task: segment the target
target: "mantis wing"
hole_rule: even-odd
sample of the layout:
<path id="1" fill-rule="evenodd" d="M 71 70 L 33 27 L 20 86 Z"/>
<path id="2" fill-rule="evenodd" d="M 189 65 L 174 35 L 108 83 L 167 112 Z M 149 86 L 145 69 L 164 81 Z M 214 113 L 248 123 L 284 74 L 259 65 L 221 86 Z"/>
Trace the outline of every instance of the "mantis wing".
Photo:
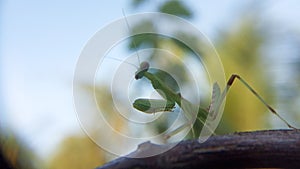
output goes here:
<path id="1" fill-rule="evenodd" d="M 215 82 L 213 86 L 212 96 L 211 103 L 209 109 L 209 116 L 214 120 L 216 118 L 218 111 L 219 108 L 221 103 L 220 102 L 220 97 L 221 93 L 219 85 Z"/>

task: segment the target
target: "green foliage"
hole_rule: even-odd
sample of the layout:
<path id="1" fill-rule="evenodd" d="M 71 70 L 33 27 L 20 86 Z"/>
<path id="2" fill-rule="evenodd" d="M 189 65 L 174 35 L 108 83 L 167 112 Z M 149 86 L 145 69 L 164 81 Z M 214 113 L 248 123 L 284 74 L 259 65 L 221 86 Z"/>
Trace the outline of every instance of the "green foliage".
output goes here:
<path id="1" fill-rule="evenodd" d="M 166 2 L 167 3 L 161 4 L 163 5 L 159 7 L 159 11 L 165 13 L 174 15 L 187 18 L 191 18 L 192 16 L 192 12 L 181 2 L 183 1 L 175 0 L 170 0 Z"/>
<path id="2" fill-rule="evenodd" d="M 223 58 L 233 60 L 234 62 L 240 64 L 236 66 L 243 67 L 246 69 L 256 69 L 253 65 L 258 65 L 259 60 L 262 56 L 260 54 L 261 47 L 266 39 L 258 28 L 256 28 L 256 23 L 257 21 L 253 19 L 241 18 L 241 21 L 236 29 L 231 30 L 231 32 L 224 33 L 224 37 L 219 37 L 219 42 L 217 42 L 221 54 L 225 54 Z"/>
<path id="3" fill-rule="evenodd" d="M 173 42 L 179 47 L 177 48 L 180 48 L 186 52 L 187 54 L 191 54 L 197 58 L 199 57 L 195 55 L 195 53 L 196 51 L 193 51 L 191 48 L 191 46 L 189 46 L 185 43 L 197 45 L 199 44 L 199 39 L 197 39 L 197 37 L 192 34 L 189 34 L 185 32 L 179 32 L 179 31 L 175 33 L 176 37 L 178 37 L 178 39 L 172 38 Z M 179 39 L 183 39 L 188 41 L 184 43 L 184 42 L 178 40 Z M 194 46 L 192 47 L 196 47 L 193 49 L 198 49 L 201 47 Z M 198 51 L 197 51 L 198 54 L 200 52 Z"/>
<path id="4" fill-rule="evenodd" d="M 145 47 L 149 48 L 153 48 L 157 47 L 157 43 L 158 43 L 160 37 L 154 34 L 150 33 L 151 32 L 156 32 L 156 28 L 155 28 L 153 23 L 152 20 L 145 20 L 143 21 L 138 23 L 138 24 L 134 26 L 132 30 L 131 29 L 132 34 L 138 34 L 130 38 L 129 49 L 133 50 L 137 50 L 137 48 L 145 48 Z M 138 33 L 141 32 L 150 32 L 146 34 L 145 33 L 141 34 Z"/>
<path id="5" fill-rule="evenodd" d="M 132 5 L 133 7 L 137 7 L 141 5 L 146 2 L 148 1 L 146 0 L 132 0 Z"/>
<path id="6" fill-rule="evenodd" d="M 133 36 L 131 41 L 129 45 L 129 48 L 133 50 L 135 50 L 137 48 L 154 48 L 158 46 L 158 42 L 160 38 L 160 37 L 154 34 L 150 33 L 146 34 L 142 34 L 134 36 Z"/>

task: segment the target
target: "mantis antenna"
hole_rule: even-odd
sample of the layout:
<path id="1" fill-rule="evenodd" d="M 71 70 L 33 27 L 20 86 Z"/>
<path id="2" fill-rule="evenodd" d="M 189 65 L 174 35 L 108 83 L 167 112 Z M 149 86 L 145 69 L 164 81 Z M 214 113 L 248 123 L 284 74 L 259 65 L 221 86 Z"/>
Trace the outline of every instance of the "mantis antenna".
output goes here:
<path id="1" fill-rule="evenodd" d="M 122 8 L 122 12 L 125 19 L 126 24 L 129 32 L 131 29 L 128 22 L 125 12 L 124 8 Z M 139 53 L 138 53 L 136 44 L 134 40 L 133 39 L 133 43 L 135 51 L 137 55 L 139 65 L 141 63 L 140 60 Z"/>
<path id="2" fill-rule="evenodd" d="M 106 57 L 110 59 L 111 59 L 122 62 L 126 62 L 125 63 L 130 65 L 134 67 L 135 67 L 138 71 L 139 67 L 132 63 L 128 62 L 128 61 L 117 58 L 113 57 Z"/>

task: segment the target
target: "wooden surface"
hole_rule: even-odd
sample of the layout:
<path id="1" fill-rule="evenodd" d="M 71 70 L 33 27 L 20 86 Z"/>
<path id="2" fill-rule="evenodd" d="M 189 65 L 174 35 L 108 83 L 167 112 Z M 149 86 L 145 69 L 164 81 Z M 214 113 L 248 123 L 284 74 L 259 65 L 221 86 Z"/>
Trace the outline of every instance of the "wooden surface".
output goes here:
<path id="1" fill-rule="evenodd" d="M 129 156 L 136 155 L 158 149 L 164 149 L 167 145 L 156 145 L 149 142 L 141 144 L 137 150 L 125 157 L 121 157 L 108 163 L 101 167 L 96 168 L 99 169 L 106 169 L 145 168 L 153 169 L 158 168 L 170 169 L 177 168 L 254 168 L 262 167 L 283 168 L 300 168 L 300 130 L 269 130 L 265 131 L 243 132 L 220 136 L 215 136 L 211 137 L 204 143 L 200 143 L 196 140 L 190 140 L 182 141 L 177 145 L 168 151 L 164 153 L 155 156 L 144 158 L 129 158 Z"/>

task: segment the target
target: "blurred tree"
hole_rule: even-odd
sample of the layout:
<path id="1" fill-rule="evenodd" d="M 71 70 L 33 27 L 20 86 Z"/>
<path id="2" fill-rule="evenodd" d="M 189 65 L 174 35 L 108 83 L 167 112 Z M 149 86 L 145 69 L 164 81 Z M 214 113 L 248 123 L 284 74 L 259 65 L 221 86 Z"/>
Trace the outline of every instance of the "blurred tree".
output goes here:
<path id="1" fill-rule="evenodd" d="M 5 159 L 10 164 L 12 169 L 37 169 L 41 167 L 42 165 L 41 161 L 28 147 L 25 143 L 21 141 L 21 139 L 17 137 L 14 133 L 10 132 L 1 132 L 0 137 L 0 149 L 1 153 Z"/>
<path id="2" fill-rule="evenodd" d="M 262 63 L 261 47 L 264 45 L 267 37 L 262 34 L 263 31 L 257 27 L 258 17 L 252 17 L 246 18 L 241 18 L 239 23 L 233 30 L 232 28 L 227 32 L 220 35 L 216 43 L 217 49 L 221 57 L 227 77 L 234 73 L 238 74 L 248 81 L 258 92 L 265 99 L 271 104 L 273 100 L 270 98 L 275 96 L 274 92 L 268 83 L 270 80 L 264 73 L 265 66 Z M 223 116 L 222 122 L 219 126 L 219 131 L 226 132 L 226 127 L 230 131 L 234 130 L 241 131 L 262 129 L 268 124 L 265 112 L 268 110 L 244 85 L 236 81 L 229 93 L 226 102 L 226 107 Z M 269 111 L 268 114 L 272 114 Z"/>
<path id="3" fill-rule="evenodd" d="M 65 168 L 80 169 L 95 168 L 100 165 L 101 165 L 105 162 L 105 158 L 103 150 L 100 149 L 89 137 L 85 136 L 71 136 L 67 138 L 61 143 L 59 150 L 52 159 L 49 163 L 49 169 L 58 169 Z"/>
<path id="4" fill-rule="evenodd" d="M 101 165 L 110 160 L 110 157 L 107 157 L 108 153 L 100 148 L 97 144 L 92 141 L 91 135 L 81 136 L 77 134 L 68 137 L 63 140 L 58 149 L 58 150 L 48 162 L 48 168 L 51 169 L 70 168 L 75 169 L 79 169 L 94 168 Z M 113 99 L 109 89 L 105 86 L 96 86 L 95 89 L 92 86 L 83 84 L 81 89 L 86 92 L 89 98 L 93 99 L 95 96 L 97 104 L 102 111 L 103 115 L 107 121 L 114 129 L 118 131 L 122 131 L 127 130 L 127 126 L 125 124 L 123 119 L 117 114 L 113 104 Z M 95 126 L 101 126 L 98 119 L 93 116 L 89 116 L 92 114 L 87 113 L 84 117 L 89 119 L 90 126 L 84 126 L 85 128 L 89 127 L 93 129 L 88 129 L 88 131 L 92 131 L 92 138 L 99 137 L 104 139 L 115 145 L 121 145 L 122 140 L 115 139 L 112 137 L 108 137 L 106 131 L 102 129 L 103 133 L 98 131 Z M 87 100 L 84 104 L 89 106 L 91 101 L 92 100 Z M 92 109 L 87 109 L 87 111 L 93 111 L 97 112 L 97 110 Z"/>
<path id="5" fill-rule="evenodd" d="M 108 86 L 97 86 L 96 85 L 95 90 L 96 101 L 99 109 L 102 110 L 102 114 L 107 121 L 116 131 L 121 132 L 125 132 L 128 130 L 128 126 L 126 124 L 126 119 L 124 119 L 122 115 L 120 115 L 118 111 L 115 108 L 112 96 L 112 92 L 111 94 Z M 120 145 L 121 140 L 117 140 L 115 141 L 119 142 Z M 95 123 L 97 123 L 96 120 Z"/>

